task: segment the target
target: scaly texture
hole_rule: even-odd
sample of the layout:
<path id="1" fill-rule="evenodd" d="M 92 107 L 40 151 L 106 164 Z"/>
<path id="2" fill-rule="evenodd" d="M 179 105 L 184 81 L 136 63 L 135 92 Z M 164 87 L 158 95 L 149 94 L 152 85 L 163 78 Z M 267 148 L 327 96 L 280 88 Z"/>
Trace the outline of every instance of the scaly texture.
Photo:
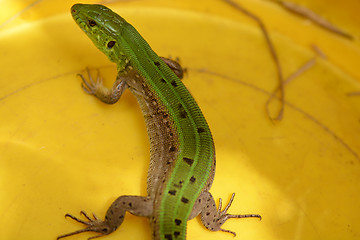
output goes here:
<path id="1" fill-rule="evenodd" d="M 72 218 L 87 225 L 88 228 L 72 233 L 61 236 L 59 238 L 86 231 L 94 231 L 102 234 L 95 237 L 108 234 L 115 230 L 123 221 L 126 210 L 136 215 L 149 217 L 152 228 L 153 239 L 174 240 L 186 239 L 186 224 L 187 220 L 201 214 L 204 225 L 214 231 L 221 230 L 221 226 L 228 218 L 237 217 L 261 217 L 257 215 L 228 215 L 225 211 L 217 210 L 213 199 L 209 191 L 214 177 L 215 167 L 215 154 L 213 141 L 210 130 L 200 109 L 195 101 L 178 77 L 168 66 L 178 68 L 175 62 L 161 59 L 150 47 L 137 31 L 121 17 L 102 5 L 91 5 L 77 4 L 72 7 L 72 15 L 77 23 L 99 49 L 107 55 L 109 59 L 117 64 L 118 75 L 112 89 L 106 89 L 98 78 L 95 83 L 89 74 L 90 81 L 83 78 L 85 91 L 97 97 L 105 103 L 116 103 L 123 92 L 127 87 L 136 96 L 144 116 L 150 140 L 150 164 L 147 182 L 148 197 L 130 196 L 121 196 L 112 204 L 107 213 L 104 221 L 89 218 L 84 212 L 82 213 L 90 222 L 85 222 L 67 214 Z"/>

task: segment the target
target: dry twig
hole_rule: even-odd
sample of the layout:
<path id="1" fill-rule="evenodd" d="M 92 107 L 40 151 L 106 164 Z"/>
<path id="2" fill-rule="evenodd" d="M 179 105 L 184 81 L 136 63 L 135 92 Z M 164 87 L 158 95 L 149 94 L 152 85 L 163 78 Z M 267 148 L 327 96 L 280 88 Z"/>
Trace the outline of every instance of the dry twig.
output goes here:
<path id="1" fill-rule="evenodd" d="M 357 92 L 349 92 L 348 91 L 347 96 L 360 96 L 360 92 L 356 91 Z"/>
<path id="2" fill-rule="evenodd" d="M 274 0 L 285 8 L 289 10 L 310 20 L 316 24 L 334 33 L 347 38 L 349 39 L 353 39 L 353 36 L 341 29 L 335 26 L 331 23 L 325 19 L 309 9 L 305 7 L 298 5 L 294 3 L 280 0 Z"/>
<path id="3" fill-rule="evenodd" d="M 275 63 L 278 75 L 278 86 L 275 91 L 279 93 L 279 97 L 281 104 L 280 110 L 279 111 L 275 117 L 271 117 L 269 113 L 268 107 L 266 104 L 266 110 L 268 113 L 269 118 L 272 120 L 281 120 L 283 116 L 284 106 L 284 100 L 285 96 L 284 92 L 283 79 L 282 69 L 275 49 L 268 33 L 264 23 L 263 23 L 261 19 L 254 14 L 250 12 L 243 7 L 231 0 L 222 0 L 224 1 L 230 5 L 243 13 L 251 18 L 258 23 L 262 31 L 270 51 Z"/>
<path id="4" fill-rule="evenodd" d="M 312 59 L 308 61 L 291 75 L 284 81 L 282 85 L 284 86 L 303 73 L 312 67 L 313 67 L 316 62 L 316 58 L 312 58 Z M 266 105 L 267 115 L 270 116 L 269 107 L 270 102 L 271 102 L 276 95 L 276 94 L 279 90 L 279 88 L 276 88 L 271 94 L 266 103 Z"/>

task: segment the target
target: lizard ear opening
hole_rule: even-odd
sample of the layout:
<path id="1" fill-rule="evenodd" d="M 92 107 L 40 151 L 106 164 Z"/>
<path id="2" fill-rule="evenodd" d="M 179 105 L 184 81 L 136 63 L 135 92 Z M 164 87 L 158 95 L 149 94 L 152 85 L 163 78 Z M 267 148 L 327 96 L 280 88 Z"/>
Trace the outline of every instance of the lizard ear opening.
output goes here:
<path id="1" fill-rule="evenodd" d="M 108 49 L 114 48 L 112 47 L 114 46 L 116 42 L 114 41 L 109 41 L 107 45 Z"/>

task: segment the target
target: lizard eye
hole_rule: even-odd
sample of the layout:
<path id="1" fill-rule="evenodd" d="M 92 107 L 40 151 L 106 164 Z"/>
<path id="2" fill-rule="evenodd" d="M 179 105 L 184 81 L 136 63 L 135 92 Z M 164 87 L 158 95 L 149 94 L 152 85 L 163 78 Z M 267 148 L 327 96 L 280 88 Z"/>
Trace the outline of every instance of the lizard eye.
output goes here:
<path id="1" fill-rule="evenodd" d="M 94 20 L 90 19 L 88 22 L 91 27 L 93 27 L 97 25 L 97 24 Z"/>

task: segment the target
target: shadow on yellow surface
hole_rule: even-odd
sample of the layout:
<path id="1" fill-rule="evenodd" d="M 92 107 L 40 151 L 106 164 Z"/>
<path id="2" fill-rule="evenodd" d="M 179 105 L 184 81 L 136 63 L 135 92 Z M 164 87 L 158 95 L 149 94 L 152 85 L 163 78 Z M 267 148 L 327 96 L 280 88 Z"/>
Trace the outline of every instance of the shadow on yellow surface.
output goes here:
<path id="1" fill-rule="evenodd" d="M 328 55 L 329 60 L 317 58 L 316 65 L 286 86 L 285 114 L 283 121 L 273 124 L 265 114 L 264 104 L 277 84 L 275 68 L 262 35 L 254 23 L 221 1 L 200 1 L 196 6 L 191 0 L 178 3 L 150 0 L 146 1 L 119 1 L 108 5 L 135 26 L 158 54 L 164 56 L 180 57 L 183 66 L 188 67 L 188 73 L 183 81 L 199 104 L 213 132 L 217 151 L 217 170 L 212 192 L 214 197 L 228 200 L 232 191 L 237 194 L 229 213 L 260 213 L 263 221 L 249 219 L 228 221 L 223 228 L 237 232 L 237 239 L 357 239 L 360 234 L 359 206 L 360 194 L 360 96 L 347 96 L 348 92 L 360 91 L 360 75 L 356 66 L 360 58 L 358 23 L 350 24 L 341 13 L 337 16 L 342 27 L 354 34 L 354 42 L 341 38 L 287 12 L 271 1 L 238 1 L 260 16 L 268 25 L 286 77 L 316 55 L 309 46 L 314 43 Z M 102 217 L 113 200 L 118 196 L 126 194 L 146 195 L 146 176 L 149 157 L 149 146 L 142 115 L 134 97 L 127 91 L 117 104 L 111 106 L 103 104 L 83 92 L 76 74 L 87 68 L 99 69 L 110 87 L 116 75 L 115 68 L 92 44 L 71 19 L 69 8 L 75 1 L 62 1 L 55 6 L 46 1 L 24 1 L 22 6 L 7 1 L 1 11 L 9 12 L 0 30 L 0 59 L 2 68 L 0 72 L 0 200 L 1 227 L 0 239 L 55 239 L 58 235 L 82 228 L 77 224 L 63 218 L 65 213 L 77 214 L 82 209 Z M 126 219 L 119 230 L 103 239 L 151 239 L 147 220 L 127 214 Z M 206 231 L 197 219 L 189 222 L 188 239 L 233 239 L 230 234 Z M 350 15 L 359 10 L 353 1 L 348 0 L 343 3 Z M 333 22 L 337 20 L 330 7 L 323 10 Z M 317 11 L 325 1 L 303 1 L 315 5 Z M 87 233 L 70 239 L 86 239 L 93 234 Z M 14 15 L 31 4 L 33 6 L 12 19 Z"/>

